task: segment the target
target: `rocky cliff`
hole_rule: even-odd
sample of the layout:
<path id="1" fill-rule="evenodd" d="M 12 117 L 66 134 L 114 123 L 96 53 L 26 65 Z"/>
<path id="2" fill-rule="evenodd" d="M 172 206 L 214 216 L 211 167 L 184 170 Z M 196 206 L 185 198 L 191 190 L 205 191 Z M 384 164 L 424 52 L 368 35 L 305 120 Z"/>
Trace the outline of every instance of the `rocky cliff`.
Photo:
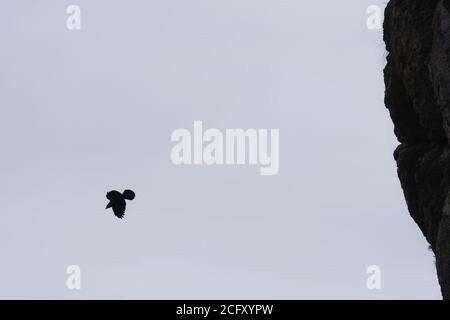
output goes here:
<path id="1" fill-rule="evenodd" d="M 450 299 L 450 150 L 449 146 L 450 130 L 450 0 L 390 0 L 385 11 L 384 38 L 388 53 L 386 66 L 384 71 L 386 88 L 385 102 L 395 127 L 394 131 L 400 143 L 394 154 L 398 169 L 398 174 L 410 213 L 429 243 L 436 256 L 437 274 L 444 299 Z"/>

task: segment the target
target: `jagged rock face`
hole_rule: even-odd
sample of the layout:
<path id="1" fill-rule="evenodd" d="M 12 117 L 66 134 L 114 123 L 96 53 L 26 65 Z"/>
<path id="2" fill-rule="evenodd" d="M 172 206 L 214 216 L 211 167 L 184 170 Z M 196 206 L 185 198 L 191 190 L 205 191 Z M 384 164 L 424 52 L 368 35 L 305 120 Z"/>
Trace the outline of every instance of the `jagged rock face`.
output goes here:
<path id="1" fill-rule="evenodd" d="M 435 252 L 438 277 L 444 299 L 450 299 L 450 150 L 449 146 L 450 130 L 450 0 L 391 0 L 386 8 L 384 27 L 384 38 L 388 52 L 387 63 L 384 73 L 386 89 L 385 102 L 395 126 L 395 133 L 400 143 L 394 154 L 398 167 L 398 173 L 410 213 Z"/>

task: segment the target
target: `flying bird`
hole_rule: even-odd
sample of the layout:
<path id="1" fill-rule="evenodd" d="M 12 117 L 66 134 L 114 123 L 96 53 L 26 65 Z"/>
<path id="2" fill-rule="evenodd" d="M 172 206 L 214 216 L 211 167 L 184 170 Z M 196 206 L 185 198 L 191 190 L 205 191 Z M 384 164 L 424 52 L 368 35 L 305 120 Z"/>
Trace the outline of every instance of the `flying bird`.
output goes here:
<path id="1" fill-rule="evenodd" d="M 126 207 L 126 200 L 133 200 L 135 197 L 135 193 L 131 190 L 126 189 L 123 193 L 121 193 L 115 190 L 111 191 L 106 194 L 106 197 L 109 201 L 105 209 L 111 208 L 112 206 L 112 209 L 116 217 L 121 218 L 125 217 L 124 216 L 125 211 Z"/>

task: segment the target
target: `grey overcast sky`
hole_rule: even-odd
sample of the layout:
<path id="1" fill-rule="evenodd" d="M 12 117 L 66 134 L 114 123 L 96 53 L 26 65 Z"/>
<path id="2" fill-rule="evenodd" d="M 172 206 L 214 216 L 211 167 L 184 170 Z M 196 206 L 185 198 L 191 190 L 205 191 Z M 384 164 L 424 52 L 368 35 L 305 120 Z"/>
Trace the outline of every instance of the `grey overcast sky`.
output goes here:
<path id="1" fill-rule="evenodd" d="M 335 299 L 436 299 L 440 298 L 433 257 L 421 233 L 407 213 L 392 154 L 397 144 L 387 110 L 383 106 L 385 53 L 381 30 L 366 29 L 366 8 L 371 4 L 383 5 L 383 1 L 211 0 L 72 0 L 5 0 L 0 3 L 0 162 L 2 217 L 0 228 L 0 298 L 46 298 L 229 299 Z M 175 166 L 170 159 L 172 131 L 178 128 L 192 129 L 194 120 L 202 120 L 206 128 L 280 128 L 280 172 L 274 176 L 260 176 L 256 166 Z M 129 205 L 124 221 L 116 218 L 105 207 L 107 190 L 132 188 L 138 196 Z M 366 288 L 366 266 L 380 265 L 382 289 L 374 292 Z M 66 7 L 72 3 L 81 6 L 81 30 L 66 29 Z M 66 267 L 80 265 L 82 290 L 66 289 Z"/>

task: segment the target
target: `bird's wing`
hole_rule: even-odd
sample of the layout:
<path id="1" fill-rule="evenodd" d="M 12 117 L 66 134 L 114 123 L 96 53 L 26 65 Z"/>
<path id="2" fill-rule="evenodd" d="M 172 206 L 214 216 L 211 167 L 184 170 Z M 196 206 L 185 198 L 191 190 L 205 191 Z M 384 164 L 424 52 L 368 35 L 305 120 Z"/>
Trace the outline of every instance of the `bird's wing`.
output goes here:
<path id="1" fill-rule="evenodd" d="M 125 200 L 113 204 L 112 208 L 115 215 L 116 216 L 119 218 L 123 218 L 124 216 L 125 211 L 126 207 L 126 203 Z"/>

